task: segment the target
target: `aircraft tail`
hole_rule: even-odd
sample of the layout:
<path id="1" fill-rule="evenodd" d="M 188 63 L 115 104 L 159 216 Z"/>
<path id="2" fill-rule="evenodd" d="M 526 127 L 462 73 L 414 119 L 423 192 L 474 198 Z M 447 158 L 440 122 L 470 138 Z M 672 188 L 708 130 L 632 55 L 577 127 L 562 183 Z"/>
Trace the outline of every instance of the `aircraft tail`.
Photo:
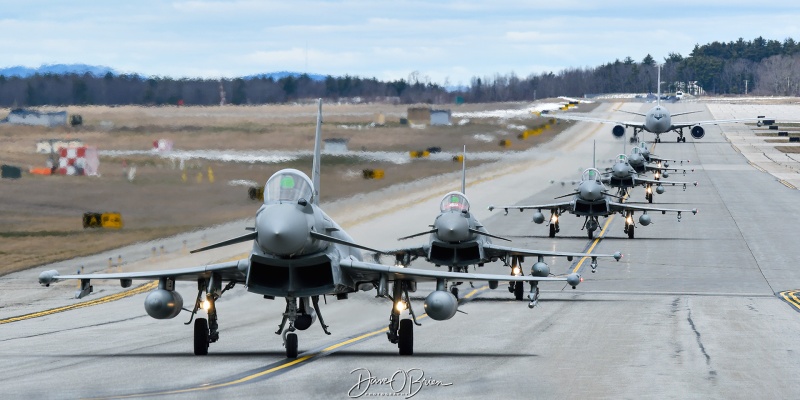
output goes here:
<path id="1" fill-rule="evenodd" d="M 660 64 L 656 67 L 658 68 L 657 77 L 657 105 L 660 106 L 661 94 L 661 66 Z"/>
<path id="2" fill-rule="evenodd" d="M 594 140 L 593 143 L 593 153 L 592 168 L 596 169 L 596 140 Z M 624 140 L 623 141 L 624 143 Z"/>
<path id="3" fill-rule="evenodd" d="M 462 174 L 461 193 L 465 195 L 466 183 L 466 147 L 465 144 L 463 149 L 462 164 Z"/>
<path id="4" fill-rule="evenodd" d="M 321 97 L 318 101 L 318 111 L 315 138 L 314 152 L 312 168 L 312 179 L 314 195 L 313 204 L 319 205 L 320 187 L 320 172 L 321 150 L 321 134 L 322 112 L 322 101 Z"/>

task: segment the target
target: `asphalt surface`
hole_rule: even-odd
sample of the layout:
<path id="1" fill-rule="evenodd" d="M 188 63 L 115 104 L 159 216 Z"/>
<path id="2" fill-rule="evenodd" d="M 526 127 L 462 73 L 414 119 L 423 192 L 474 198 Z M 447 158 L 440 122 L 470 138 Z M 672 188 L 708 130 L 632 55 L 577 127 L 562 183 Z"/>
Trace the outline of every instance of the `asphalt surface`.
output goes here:
<path id="1" fill-rule="evenodd" d="M 622 262 L 601 261 L 597 273 L 591 273 L 587 262 L 547 259 L 554 274 L 579 270 L 586 280 L 574 290 L 557 284 L 542 284 L 542 301 L 533 311 L 513 298 L 502 283 L 494 292 L 479 284 L 462 288 L 462 312 L 444 323 L 424 318 L 415 330 L 414 356 L 400 356 L 381 330 L 386 326 L 391 304 L 369 292 L 354 294 L 347 300 L 328 299 L 321 311 L 333 335 L 326 336 L 317 325 L 299 334 L 301 356 L 293 362 L 286 359 L 280 336 L 275 334 L 285 302 L 263 299 L 236 286 L 218 302 L 222 337 L 204 358 L 192 355 L 192 332 L 187 313 L 163 322 L 149 318 L 143 309 L 144 293 L 57 313 L 0 324 L 0 357 L 4 361 L 0 390 L 5 398 L 282 398 L 286 399 L 371 397 L 440 398 L 794 398 L 800 391 L 800 382 L 793 368 L 800 353 L 800 307 L 784 300 L 776 293 L 800 289 L 800 248 L 796 239 L 799 192 L 755 166 L 722 133 L 728 131 L 741 133 L 743 125 L 708 126 L 702 140 L 674 143 L 675 134 L 665 134 L 652 152 L 661 156 L 691 160 L 694 173 L 670 175 L 670 179 L 698 181 L 698 187 L 669 187 L 651 206 L 699 209 L 698 215 L 652 214 L 653 225 L 636 228 L 636 239 L 627 239 L 620 215 L 600 222 L 607 227 L 598 241 L 590 241 L 581 229 L 582 219 L 564 215 L 558 237 L 547 238 L 547 226 L 531 223 L 532 212 L 488 212 L 487 205 L 549 203 L 555 197 L 570 192 L 582 169 L 592 164 L 592 140 L 596 138 L 598 167 L 604 167 L 624 146 L 610 135 L 611 126 L 585 123 L 570 128 L 553 141 L 518 158 L 469 170 L 467 194 L 477 215 L 491 233 L 511 238 L 513 246 L 567 251 L 624 252 Z M 407 244 L 394 239 L 426 230 L 436 216 L 440 197 L 459 186 L 459 176 L 450 174 L 328 205 L 328 212 L 361 244 L 389 249 Z M 123 254 L 124 270 L 172 268 L 212 262 L 242 254 L 246 245 L 188 256 L 183 254 L 183 239 L 189 247 L 240 234 L 246 220 L 226 226 L 56 265 L 64 274 L 84 265 L 86 272 L 108 270 L 107 258 Z M 48 266 L 0 278 L 0 320 L 79 303 L 71 298 L 75 281 L 39 287 L 35 277 Z M 703 103 L 666 105 L 672 111 L 707 110 L 680 118 L 713 119 Z M 91 301 L 124 291 L 114 282 L 96 281 Z M 614 108 L 645 112 L 652 104 L 602 104 L 595 112 L 611 116 Z M 422 314 L 422 299 L 433 288 L 420 284 L 413 307 Z M 178 286 L 187 304 L 197 295 L 193 283 Z M 507 269 L 497 262 L 478 271 L 507 273 Z M 643 189 L 634 189 L 629 202 L 645 202 Z M 413 267 L 435 268 L 417 260 Z"/>

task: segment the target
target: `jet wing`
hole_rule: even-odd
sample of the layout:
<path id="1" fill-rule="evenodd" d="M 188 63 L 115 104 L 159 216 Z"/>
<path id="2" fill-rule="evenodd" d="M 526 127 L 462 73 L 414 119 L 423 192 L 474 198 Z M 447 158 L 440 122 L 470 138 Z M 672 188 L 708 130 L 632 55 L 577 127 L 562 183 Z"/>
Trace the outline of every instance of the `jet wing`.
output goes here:
<path id="1" fill-rule="evenodd" d="M 113 280 L 117 279 L 144 280 L 150 280 L 164 278 L 172 278 L 176 280 L 187 281 L 195 281 L 199 278 L 206 278 L 214 274 L 219 274 L 223 280 L 231 280 L 244 282 L 246 270 L 249 263 L 248 259 L 240 260 L 194 267 L 176 269 L 139 272 L 115 273 L 111 273 L 68 275 L 60 275 L 54 270 L 44 272 L 40 275 L 39 280 L 40 284 L 49 285 L 50 283 L 68 279 L 100 279 Z"/>
<path id="2" fill-rule="evenodd" d="M 558 115 L 556 114 L 551 116 L 554 118 L 564 120 L 586 122 L 591 122 L 609 124 L 613 124 L 622 125 L 626 127 L 633 127 L 637 128 L 644 129 L 644 122 L 638 122 L 615 120 L 610 120 L 598 118 L 582 116 L 572 115 Z"/>
<path id="3" fill-rule="evenodd" d="M 339 267 L 347 272 L 357 281 L 378 281 L 383 274 L 390 280 L 435 281 L 439 279 L 461 281 L 504 281 L 527 282 L 552 281 L 568 281 L 568 276 L 541 277 L 467 273 L 455 272 L 449 272 L 398 267 L 359 261 L 352 258 L 340 260 Z"/>
<path id="4" fill-rule="evenodd" d="M 668 181 L 664 180 L 658 180 L 650 179 L 642 177 L 636 177 L 634 180 L 636 184 L 641 185 L 657 185 L 668 186 L 683 185 L 685 190 L 686 185 L 692 185 L 697 186 L 697 182 Z"/>
<path id="5" fill-rule="evenodd" d="M 571 202 L 561 202 L 559 203 L 554 203 L 538 205 L 509 206 L 492 206 L 494 205 L 488 207 L 489 211 L 493 211 L 495 209 L 503 209 L 507 215 L 509 209 L 517 209 L 521 211 L 528 209 L 544 209 L 548 210 L 557 209 L 560 213 L 564 211 L 571 211 L 573 206 Z"/>
<path id="6" fill-rule="evenodd" d="M 670 212 L 675 212 L 679 214 L 679 215 L 684 212 L 695 214 L 697 213 L 697 209 L 673 209 L 659 208 L 647 207 L 632 205 L 624 203 L 620 203 L 609 201 L 609 206 L 613 212 L 639 211 L 648 212 L 659 212 L 663 213 Z"/>
<path id="7" fill-rule="evenodd" d="M 538 256 L 571 257 L 599 257 L 603 258 L 608 257 L 614 257 L 618 262 L 621 257 L 621 253 L 618 252 L 614 254 L 603 254 L 567 252 L 536 250 L 508 247 L 488 243 L 483 245 L 484 250 L 487 258 L 495 258 L 493 257 L 504 258 L 507 256 Z"/>
<path id="8" fill-rule="evenodd" d="M 700 125 L 715 125 L 729 123 L 752 122 L 756 122 L 761 120 L 764 118 L 746 118 L 742 119 L 733 119 L 713 120 L 709 120 L 689 122 L 673 123 L 671 129 L 676 129 L 690 127 Z"/>

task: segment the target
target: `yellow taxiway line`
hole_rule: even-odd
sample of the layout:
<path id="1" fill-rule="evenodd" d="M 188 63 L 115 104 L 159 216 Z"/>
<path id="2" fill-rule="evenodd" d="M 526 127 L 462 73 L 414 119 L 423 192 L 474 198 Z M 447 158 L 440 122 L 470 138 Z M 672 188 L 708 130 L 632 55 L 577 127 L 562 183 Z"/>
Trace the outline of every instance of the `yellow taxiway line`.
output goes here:
<path id="1" fill-rule="evenodd" d="M 797 295 L 800 294 L 800 290 L 790 290 L 788 291 L 783 291 L 778 293 L 778 296 L 796 309 L 796 311 L 800 312 L 800 300 Z"/>
<path id="2" fill-rule="evenodd" d="M 156 281 L 152 281 L 135 288 L 118 293 L 92 300 L 61 307 L 51 309 L 32 313 L 3 319 L 0 319 L 0 324 L 4 324 L 14 322 L 45 316 L 75 309 L 93 306 L 101 304 L 107 303 L 125 298 L 151 290 L 156 288 L 158 283 Z"/>

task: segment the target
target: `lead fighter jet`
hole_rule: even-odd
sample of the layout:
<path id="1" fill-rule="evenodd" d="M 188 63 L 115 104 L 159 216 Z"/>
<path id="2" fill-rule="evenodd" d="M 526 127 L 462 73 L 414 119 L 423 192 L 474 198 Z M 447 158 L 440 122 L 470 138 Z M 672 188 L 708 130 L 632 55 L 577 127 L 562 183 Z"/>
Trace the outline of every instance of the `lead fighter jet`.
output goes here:
<path id="1" fill-rule="evenodd" d="M 570 261 L 575 257 L 591 257 L 592 273 L 597 269 L 597 257 L 613 257 L 618 261 L 622 256 L 620 252 L 613 254 L 597 254 L 540 250 L 509 247 L 493 244 L 491 238 L 508 241 L 502 237 L 490 234 L 470 210 L 470 204 L 465 194 L 466 188 L 466 148 L 462 162 L 462 183 L 460 192 L 456 191 L 445 194 L 440 203 L 440 213 L 435 219 L 429 230 L 398 239 L 404 240 L 429 234 L 429 241 L 425 244 L 383 252 L 396 255 L 396 264 L 407 266 L 415 259 L 422 257 L 439 267 L 445 264 L 451 272 L 467 273 L 470 265 L 482 266 L 486 263 L 500 260 L 511 269 L 511 275 L 517 276 L 521 275 L 521 264 L 525 257 L 536 257 L 537 261 L 532 266 L 532 275 L 542 277 L 551 276 L 549 266 L 544 262 L 544 257 L 565 257 Z M 509 289 L 517 300 L 523 300 L 524 287 L 522 282 L 510 282 Z M 538 301 L 539 290 L 537 282 L 531 282 L 532 306 Z M 458 286 L 463 282 L 451 282 L 451 293 L 458 297 Z"/>
<path id="2" fill-rule="evenodd" d="M 448 320 L 456 314 L 458 303 L 455 297 L 445 289 L 449 280 L 487 281 L 496 288 L 498 281 L 524 282 L 563 281 L 574 288 L 582 281 L 578 273 L 557 277 L 468 274 L 405 268 L 364 262 L 359 249 L 378 251 L 358 244 L 319 207 L 322 104 L 320 99 L 311 179 L 301 171 L 286 168 L 271 176 L 265 186 L 264 203 L 256 213 L 255 226 L 250 233 L 196 250 L 201 251 L 242 242 L 253 242 L 253 248 L 248 258 L 242 260 L 177 269 L 142 272 L 61 275 L 55 270 L 41 272 L 39 282 L 46 287 L 61 280 L 78 279 L 82 284 L 75 297 L 81 298 L 92 293 L 91 279 L 119 280 L 122 287 L 130 287 L 133 280 L 158 280 L 158 287 L 146 297 L 144 306 L 147 313 L 155 319 L 175 318 L 183 309 L 183 298 L 176 290 L 176 281 L 197 282 L 198 293 L 191 314 L 194 324 L 194 354 L 206 356 L 210 344 L 220 339 L 216 304 L 224 292 L 241 283 L 248 292 L 269 299 L 285 297 L 286 307 L 277 334 L 282 335 L 287 357 L 298 357 L 298 340 L 296 331 L 308 329 L 317 319 L 326 334 L 330 334 L 320 312 L 319 297 L 323 295 L 335 295 L 337 299 L 346 299 L 350 293 L 376 289 L 378 296 L 392 300 L 387 336 L 390 342 L 397 345 L 401 355 L 413 355 L 413 327 L 416 321 L 407 293 L 416 291 L 417 281 L 436 281 L 436 288 L 424 300 L 425 311 L 433 320 Z M 203 308 L 208 318 L 193 318 Z"/>

